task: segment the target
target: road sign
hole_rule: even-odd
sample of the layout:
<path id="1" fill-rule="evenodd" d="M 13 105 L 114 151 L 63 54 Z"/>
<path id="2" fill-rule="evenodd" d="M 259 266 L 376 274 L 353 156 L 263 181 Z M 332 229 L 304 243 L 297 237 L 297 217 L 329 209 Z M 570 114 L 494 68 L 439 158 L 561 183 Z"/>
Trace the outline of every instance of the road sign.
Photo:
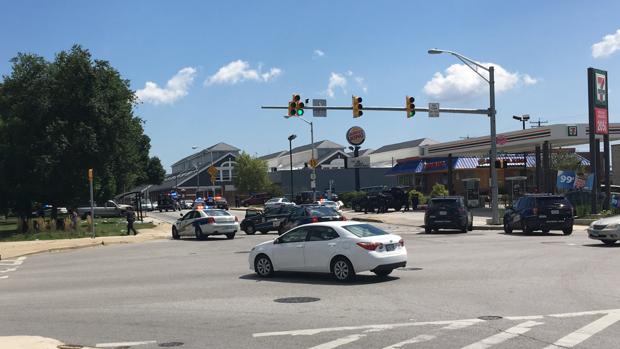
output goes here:
<path id="1" fill-rule="evenodd" d="M 216 175 L 218 171 L 216 167 L 212 166 L 211 166 L 207 169 L 208 173 L 212 176 L 215 176 Z"/>
<path id="2" fill-rule="evenodd" d="M 315 173 L 311 173 L 310 175 L 310 179 L 312 180 L 316 180 L 316 175 Z"/>
<path id="3" fill-rule="evenodd" d="M 439 117 L 439 111 L 440 107 L 439 103 L 429 103 L 428 106 L 429 111 L 428 114 L 429 117 Z"/>
<path id="4" fill-rule="evenodd" d="M 312 180 L 310 185 L 311 187 L 311 189 L 315 189 L 316 187 L 316 181 L 314 180 Z"/>
<path id="5" fill-rule="evenodd" d="M 361 157 L 357 157 L 349 158 L 348 162 L 350 168 L 370 168 L 370 156 L 359 156 Z"/>
<path id="6" fill-rule="evenodd" d="M 313 109 L 313 117 L 326 117 L 327 115 L 327 111 L 326 109 L 318 108 L 315 107 L 322 107 L 327 105 L 326 100 L 327 99 L 313 99 L 312 102 L 314 108 Z"/>
<path id="7" fill-rule="evenodd" d="M 315 168 L 317 167 L 318 163 L 316 159 L 312 158 L 311 160 L 310 158 L 309 165 L 310 167 Z"/>

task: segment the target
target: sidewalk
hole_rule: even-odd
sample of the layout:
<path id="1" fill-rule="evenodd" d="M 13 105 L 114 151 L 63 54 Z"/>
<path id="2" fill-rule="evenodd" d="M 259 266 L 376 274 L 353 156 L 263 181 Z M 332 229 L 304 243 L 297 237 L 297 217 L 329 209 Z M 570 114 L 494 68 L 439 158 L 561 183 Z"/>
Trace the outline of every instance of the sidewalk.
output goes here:
<path id="1" fill-rule="evenodd" d="M 148 220 L 152 221 L 156 226 L 150 229 L 138 229 L 139 235 L 98 237 L 94 238 L 87 238 L 52 240 L 19 241 L 17 242 L 0 242 L 0 260 L 8 259 L 31 254 L 89 247 L 102 246 L 113 244 L 132 243 L 137 243 L 152 240 L 162 239 L 170 237 L 171 226 L 169 223 L 158 220 L 150 216 Z"/>

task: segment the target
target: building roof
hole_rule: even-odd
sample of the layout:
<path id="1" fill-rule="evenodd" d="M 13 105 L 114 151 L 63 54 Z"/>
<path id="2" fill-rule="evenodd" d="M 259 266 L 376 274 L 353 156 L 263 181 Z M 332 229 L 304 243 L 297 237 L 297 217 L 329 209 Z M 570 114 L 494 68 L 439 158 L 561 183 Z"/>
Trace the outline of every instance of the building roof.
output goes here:
<path id="1" fill-rule="evenodd" d="M 417 139 L 403 142 L 386 145 L 381 147 L 373 152 L 373 154 L 381 153 L 391 151 L 416 147 L 420 146 L 424 141 L 428 140 L 428 138 L 419 138 L 421 139 Z"/>
<path id="2" fill-rule="evenodd" d="M 204 153 L 208 154 L 210 152 L 239 152 L 240 149 L 228 144 L 223 142 L 218 143 L 205 149 L 199 151 L 183 158 L 172 164 L 172 168 L 173 167 L 190 159 L 197 157 L 201 154 Z"/>
<path id="3" fill-rule="evenodd" d="M 344 149 L 345 147 L 337 143 L 327 140 L 324 140 L 316 142 L 315 141 L 314 145 L 316 149 L 324 148 L 331 149 Z M 301 152 L 312 149 L 312 144 L 309 144 L 305 145 L 293 148 L 292 152 L 294 153 Z"/>
<path id="4" fill-rule="evenodd" d="M 258 159 L 264 160 L 268 160 L 281 157 L 282 156 L 285 154 L 288 154 L 288 151 L 281 151 L 277 152 L 262 156 L 258 157 Z"/>

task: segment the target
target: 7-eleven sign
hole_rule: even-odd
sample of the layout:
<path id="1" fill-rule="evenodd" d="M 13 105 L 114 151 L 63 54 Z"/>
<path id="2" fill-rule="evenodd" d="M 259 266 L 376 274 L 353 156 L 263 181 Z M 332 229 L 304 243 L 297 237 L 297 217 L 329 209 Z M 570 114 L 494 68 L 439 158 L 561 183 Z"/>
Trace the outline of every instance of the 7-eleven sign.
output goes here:
<path id="1" fill-rule="evenodd" d="M 594 133 L 601 135 L 609 135 L 608 97 L 608 85 L 607 72 L 605 71 L 592 68 L 588 68 L 589 99 L 590 103 L 589 107 L 590 123 L 594 128 Z"/>
<path id="2" fill-rule="evenodd" d="M 595 74 L 595 103 L 599 106 L 607 106 L 607 77 L 605 73 L 600 72 L 596 71 Z"/>

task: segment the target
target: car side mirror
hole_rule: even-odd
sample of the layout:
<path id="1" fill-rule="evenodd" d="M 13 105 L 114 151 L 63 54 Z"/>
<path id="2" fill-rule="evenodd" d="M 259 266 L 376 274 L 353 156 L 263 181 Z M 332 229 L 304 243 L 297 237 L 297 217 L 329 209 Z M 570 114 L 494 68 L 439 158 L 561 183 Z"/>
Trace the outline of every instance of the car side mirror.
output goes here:
<path id="1" fill-rule="evenodd" d="M 274 239 L 274 243 L 273 241 L 274 244 L 279 244 L 279 239 L 278 238 Z"/>
<path id="2" fill-rule="evenodd" d="M 182 213 L 178 214 L 181 216 L 179 217 L 183 217 L 183 214 Z"/>

